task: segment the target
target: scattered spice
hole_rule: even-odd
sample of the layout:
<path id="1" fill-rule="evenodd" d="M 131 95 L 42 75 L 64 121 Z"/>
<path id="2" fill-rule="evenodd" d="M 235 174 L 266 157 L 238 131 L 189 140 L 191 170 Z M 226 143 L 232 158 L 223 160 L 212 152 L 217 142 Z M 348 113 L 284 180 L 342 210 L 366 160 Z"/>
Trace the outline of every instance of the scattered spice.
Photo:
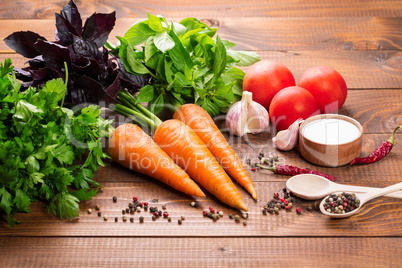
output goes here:
<path id="1" fill-rule="evenodd" d="M 180 219 L 178 219 L 178 224 L 181 225 L 182 224 L 182 220 Z"/>
<path id="2" fill-rule="evenodd" d="M 100 211 L 97 213 L 98 217 L 102 216 L 101 215 L 101 212 Z"/>
<path id="3" fill-rule="evenodd" d="M 248 217 L 248 213 L 242 213 L 242 217 L 245 219 L 249 218 Z"/>
<path id="4" fill-rule="evenodd" d="M 115 196 L 114 195 L 112 199 L 113 201 L 114 202 L 116 203 L 117 201 L 117 197 Z"/>
<path id="5" fill-rule="evenodd" d="M 115 222 L 118 222 L 118 217 L 116 217 L 114 218 Z"/>
<path id="6" fill-rule="evenodd" d="M 239 215 L 235 215 L 234 218 L 236 222 L 239 222 L 240 220 L 240 216 Z"/>
<path id="7" fill-rule="evenodd" d="M 243 220 L 243 225 L 246 226 L 247 224 L 247 220 Z"/>
<path id="8" fill-rule="evenodd" d="M 132 198 L 134 202 L 138 201 L 138 197 L 135 196 Z"/>
<path id="9" fill-rule="evenodd" d="M 125 223 L 127 221 L 127 217 L 124 215 L 122 218 Z"/>
<path id="10" fill-rule="evenodd" d="M 95 207 L 95 208 L 98 212 L 100 209 L 100 205 L 98 203 Z"/>
<path id="11" fill-rule="evenodd" d="M 130 222 L 134 222 L 134 218 L 132 217 L 130 217 Z"/>
<path id="12" fill-rule="evenodd" d="M 168 217 L 168 222 L 171 222 L 171 217 Z"/>
<path id="13" fill-rule="evenodd" d="M 103 218 L 104 218 L 104 221 L 107 221 L 108 218 L 106 214 Z"/>
<path id="14" fill-rule="evenodd" d="M 183 214 L 181 217 L 182 220 L 185 220 L 185 216 Z"/>
<path id="15" fill-rule="evenodd" d="M 122 211 L 123 216 L 125 213 L 126 215 L 126 210 L 124 208 Z"/>
<path id="16" fill-rule="evenodd" d="M 141 216 L 139 218 L 140 223 L 143 223 L 144 222 L 144 218 L 145 217 Z"/>
<path id="17" fill-rule="evenodd" d="M 88 214 L 91 214 L 92 213 L 92 209 L 89 208 L 88 210 Z"/>
<path id="18" fill-rule="evenodd" d="M 297 206 L 296 211 L 299 215 L 301 213 L 301 209 L 302 208 L 298 207 Z"/>
<path id="19" fill-rule="evenodd" d="M 230 219 L 233 219 L 233 215 L 231 214 L 228 215 Z"/>
<path id="20" fill-rule="evenodd" d="M 166 205 L 162 205 L 162 209 L 165 210 L 166 210 Z"/>
<path id="21" fill-rule="evenodd" d="M 386 141 L 385 141 L 375 150 L 368 156 L 363 158 L 356 158 L 352 160 L 351 165 L 356 164 L 368 164 L 377 162 L 386 156 L 390 153 L 395 143 L 394 137 L 397 130 L 402 127 L 402 125 L 398 125 L 393 131 L 390 138 Z"/>

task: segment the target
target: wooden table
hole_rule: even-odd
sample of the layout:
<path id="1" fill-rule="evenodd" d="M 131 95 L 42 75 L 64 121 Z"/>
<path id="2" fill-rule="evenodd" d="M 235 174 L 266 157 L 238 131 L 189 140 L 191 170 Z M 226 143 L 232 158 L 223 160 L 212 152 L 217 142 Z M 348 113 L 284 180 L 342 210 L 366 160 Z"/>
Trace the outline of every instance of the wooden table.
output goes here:
<path id="1" fill-rule="evenodd" d="M 228 215 L 240 213 L 219 202 L 209 194 L 204 198 L 198 198 L 201 207 L 195 209 L 189 205 L 194 199 L 171 189 L 155 180 L 123 168 L 108 160 L 106 166 L 98 170 L 95 178 L 104 187 L 93 200 L 82 203 L 79 219 L 68 221 L 45 214 L 42 202 L 33 203 L 30 214 L 16 214 L 21 223 L 12 229 L 2 220 L 0 226 L 0 267 L 51 267 L 62 266 L 85 267 L 112 267 L 123 266 L 170 267 L 232 266 L 261 267 L 275 266 L 366 266 L 400 267 L 402 263 L 402 203 L 399 199 L 380 198 L 367 204 L 358 215 L 342 220 L 328 219 L 317 210 L 317 201 L 296 200 L 296 205 L 302 208 L 302 214 L 297 214 L 294 208 L 290 211 L 282 211 L 277 215 L 263 215 L 262 209 L 274 193 L 284 188 L 287 177 L 260 170 L 253 172 L 247 167 L 260 198 L 256 202 L 238 186 L 249 208 L 247 226 L 229 219 Z M 146 17 L 146 12 L 163 15 L 172 21 L 194 16 L 218 28 L 218 35 L 237 44 L 235 49 L 257 51 L 263 59 L 271 59 L 282 62 L 292 71 L 297 82 L 306 69 L 319 65 L 331 66 L 342 74 L 349 88 L 347 101 L 338 113 L 353 117 L 363 125 L 364 134 L 362 155 L 367 155 L 389 137 L 393 128 L 402 121 L 402 1 L 382 0 L 348 1 L 344 0 L 268 1 L 264 0 L 244 1 L 119 1 L 92 1 L 81 1 L 77 4 L 84 19 L 94 12 L 104 13 L 116 10 L 118 19 L 109 40 L 116 41 L 114 36 L 123 34 L 132 23 Z M 282 152 L 274 148 L 271 139 L 275 134 L 272 128 L 269 132 L 240 139 L 231 139 L 230 143 L 242 159 L 256 159 L 260 152 L 277 154 L 284 163 L 315 169 L 338 177 L 339 183 L 376 187 L 384 187 L 401 181 L 402 165 L 402 144 L 397 144 L 390 154 L 380 162 L 371 165 L 330 168 L 315 166 L 303 160 L 297 150 Z M 1 39 L 15 31 L 32 30 L 53 41 L 54 28 L 54 12 L 58 12 L 68 1 L 40 1 L 16 0 L 0 2 L 0 35 Z M 152 221 L 150 212 L 134 213 L 134 223 L 121 221 L 122 211 L 134 196 L 159 208 L 164 204 L 172 217 L 172 223 L 162 218 Z M 11 57 L 15 66 L 22 66 L 25 60 L 0 42 L 0 60 Z M 225 217 L 215 222 L 202 216 L 202 211 L 210 206 L 223 211 Z M 94 212 L 88 215 L 87 209 L 94 209 L 96 203 L 109 218 L 106 222 Z M 181 215 L 186 217 L 180 226 L 177 221 Z M 138 218 L 141 214 L 146 221 L 140 225 Z M 400 130 L 395 139 L 402 142 Z M 118 198 L 116 204 L 111 200 L 114 195 Z M 114 216 L 119 216 L 119 222 L 114 222 Z"/>

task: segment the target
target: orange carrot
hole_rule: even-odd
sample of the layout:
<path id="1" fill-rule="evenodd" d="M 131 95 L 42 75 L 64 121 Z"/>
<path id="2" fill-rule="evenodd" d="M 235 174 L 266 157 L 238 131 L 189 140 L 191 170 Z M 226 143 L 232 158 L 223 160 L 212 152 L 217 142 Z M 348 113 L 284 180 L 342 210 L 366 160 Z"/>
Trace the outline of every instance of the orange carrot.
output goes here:
<path id="1" fill-rule="evenodd" d="M 198 183 L 224 203 L 232 207 L 246 211 L 248 210 L 239 191 L 235 186 L 230 178 L 220 165 L 212 154 L 201 140 L 192 129 L 179 120 L 172 119 L 164 122 L 158 127 L 154 135 L 155 142 L 182 168 Z"/>
<path id="2" fill-rule="evenodd" d="M 198 135 L 218 161 L 219 163 L 229 174 L 233 178 L 251 194 L 254 199 L 258 197 L 252 182 L 241 161 L 227 141 L 210 116 L 203 108 L 195 104 L 184 104 L 175 113 L 173 117 L 183 122 L 187 125 Z"/>
<path id="3" fill-rule="evenodd" d="M 206 196 L 199 187 L 189 176 L 185 171 L 175 164 L 171 158 L 153 141 L 151 137 L 144 132 L 141 128 L 133 124 L 125 124 L 116 128 L 109 138 L 108 145 L 108 151 L 113 160 L 126 167 L 159 180 L 177 190 L 190 195 L 201 197 Z"/>

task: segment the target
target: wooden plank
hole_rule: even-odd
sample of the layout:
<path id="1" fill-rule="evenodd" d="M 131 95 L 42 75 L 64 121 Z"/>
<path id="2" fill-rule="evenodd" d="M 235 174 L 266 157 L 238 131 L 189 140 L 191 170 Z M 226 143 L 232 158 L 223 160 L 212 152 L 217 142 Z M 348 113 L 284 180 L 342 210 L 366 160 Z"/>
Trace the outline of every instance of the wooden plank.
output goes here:
<path id="1" fill-rule="evenodd" d="M 259 16 L 276 17 L 346 17 L 373 16 L 381 16 L 392 17 L 401 16 L 402 5 L 400 1 L 392 0 L 385 0 L 381 1 L 369 0 L 348 1 L 344 0 L 337 1 L 323 0 L 293 1 L 295 0 L 275 1 L 256 0 L 248 1 L 235 0 L 229 1 L 213 1 L 191 2 L 181 0 L 168 2 L 159 0 L 153 1 L 103 1 L 88 0 L 84 1 L 75 1 L 83 17 L 90 16 L 93 12 L 104 13 L 116 11 L 119 18 L 126 18 L 145 17 L 147 12 L 169 16 L 190 16 L 197 17 L 204 16 L 217 17 L 221 16 L 230 17 L 255 17 Z M 17 0 L 15 1 L 3 1 L 0 5 L 0 17 L 11 19 L 34 19 L 53 18 L 55 12 L 59 12 L 67 2 L 54 0 L 49 1 L 31 0 Z"/>
<path id="2" fill-rule="evenodd" d="M 208 237 L 212 236 L 229 237 L 251 236 L 256 237 L 270 237 L 285 236 L 289 237 L 330 236 L 357 236 L 361 237 L 380 236 L 402 236 L 402 209 L 399 199 L 383 197 L 370 202 L 364 206 L 358 214 L 351 218 L 340 220 L 333 220 L 321 214 L 318 209 L 318 202 L 301 200 L 297 198 L 293 201 L 294 208 L 287 211 L 283 210 L 277 215 L 273 214 L 263 215 L 262 210 L 264 205 L 272 199 L 273 193 L 281 191 L 285 186 L 285 182 L 288 177 L 265 174 L 265 176 L 276 176 L 276 181 L 261 182 L 255 181 L 255 186 L 260 200 L 254 201 L 242 188 L 240 190 L 249 209 L 248 213 L 247 226 L 243 226 L 242 221 L 236 222 L 228 217 L 229 214 L 237 215 L 241 214 L 219 202 L 209 194 L 204 198 L 195 199 L 177 192 L 151 179 L 147 179 L 119 167 L 107 165 L 107 167 L 98 172 L 95 177 L 104 188 L 91 201 L 83 202 L 81 206 L 80 217 L 71 221 L 64 220 L 60 221 L 54 216 L 45 214 L 43 205 L 40 201 L 31 205 L 32 213 L 17 213 L 16 218 L 22 222 L 15 227 L 9 227 L 2 219 L 0 227 L 0 236 L 110 236 L 133 237 L 149 236 L 166 237 Z M 163 204 L 172 219 L 172 223 L 161 217 L 152 221 L 152 214 L 148 211 L 136 212 L 125 216 L 134 218 L 134 222 L 123 222 L 122 209 L 127 208 L 133 196 L 137 196 L 140 201 L 148 201 L 150 207 L 156 207 L 161 211 Z M 215 222 L 201 214 L 203 210 L 211 206 L 224 212 L 224 216 Z M 390 184 L 398 182 L 400 178 L 395 174 L 382 177 Z M 102 216 L 107 215 L 108 220 L 104 221 L 103 217 L 98 217 L 94 207 L 99 203 Z M 369 182 L 357 179 L 353 184 L 368 185 L 374 186 L 377 182 Z M 195 209 L 189 205 L 194 199 L 201 205 Z M 297 214 L 294 207 L 302 207 L 302 214 Z M 182 224 L 178 224 L 178 219 L 182 216 L 186 217 Z M 139 216 L 144 216 L 144 223 L 139 222 Z M 117 203 L 112 201 L 113 196 L 117 196 Z M 86 211 L 90 208 L 94 211 L 90 214 Z M 116 216 L 119 222 L 113 221 Z M 345 182 L 342 177 L 339 182 Z M 312 207 L 311 212 L 306 208 Z M 382 181 L 376 184 L 387 183 Z"/>
<path id="3" fill-rule="evenodd" d="M 402 69 L 397 65 L 399 60 L 402 56 L 402 52 L 364 51 L 341 51 L 334 53 L 330 53 L 327 51 L 300 51 L 296 52 L 292 51 L 285 52 L 269 51 L 263 51 L 258 53 L 262 59 L 269 59 L 278 61 L 284 64 L 290 69 L 298 83 L 303 73 L 309 68 L 322 65 L 331 67 L 341 73 L 345 80 L 349 89 L 397 89 L 402 88 Z M 2 62 L 6 58 L 12 58 L 15 67 L 23 67 L 27 59 L 17 54 L 0 54 L 0 59 Z M 396 96 L 395 92 L 392 96 Z M 247 68 L 242 69 L 247 70 Z"/>
<path id="4" fill-rule="evenodd" d="M 202 238 L 198 239 L 188 238 L 123 238 L 36 238 L 32 237 L 24 238 L 0 238 L 2 264 L 6 267 L 53 267 L 57 265 L 63 267 L 113 267 L 117 266 L 138 267 L 270 267 L 278 266 L 297 267 L 322 267 L 324 263 L 339 267 L 398 267 L 402 261 L 400 250 L 401 238 L 276 238 Z"/>
<path id="5" fill-rule="evenodd" d="M 218 28 L 218 33 L 222 38 L 232 41 L 237 45 L 234 49 L 249 50 L 276 50 L 284 52 L 289 51 L 312 50 L 356 50 L 360 51 L 397 50 L 402 50 L 402 30 L 400 26 L 402 22 L 402 17 L 366 17 L 316 18 L 294 17 L 287 18 L 245 17 L 228 18 L 220 16 L 216 17 L 198 17 L 209 25 Z M 2 19 L 0 22 L 3 26 L 0 30 L 1 39 L 16 31 L 25 31 L 29 30 L 38 33 L 49 40 L 54 40 L 55 24 L 55 19 L 35 20 L 12 20 Z M 118 19 L 110 37 L 110 42 L 117 43 L 115 36 L 121 36 L 136 22 L 144 18 L 131 18 L 129 19 Z M 178 22 L 185 17 L 169 17 L 167 21 L 174 21 Z M 10 50 L 2 41 L 0 50 Z"/>

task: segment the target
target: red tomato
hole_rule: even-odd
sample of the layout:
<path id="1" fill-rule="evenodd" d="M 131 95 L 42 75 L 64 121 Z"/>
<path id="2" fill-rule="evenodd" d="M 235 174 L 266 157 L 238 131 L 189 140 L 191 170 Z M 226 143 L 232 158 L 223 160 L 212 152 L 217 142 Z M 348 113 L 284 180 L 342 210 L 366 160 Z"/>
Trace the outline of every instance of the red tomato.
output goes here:
<path id="1" fill-rule="evenodd" d="M 310 92 L 303 88 L 298 86 L 291 86 L 293 87 L 288 87 L 280 91 L 276 94 L 272 100 L 269 110 L 269 114 L 272 124 L 276 127 L 277 131 L 280 131 L 286 129 L 295 121 L 300 118 L 305 119 L 311 116 L 319 114 L 319 107 L 317 102 L 313 95 Z"/>
<path id="2" fill-rule="evenodd" d="M 324 66 L 318 66 L 309 69 L 303 74 L 301 78 L 298 86 L 302 87 L 306 89 L 311 92 L 316 99 L 319 105 L 321 113 L 335 113 L 341 108 L 345 101 L 347 96 L 347 86 L 345 81 L 341 75 L 337 71 L 332 68 Z"/>
<path id="3" fill-rule="evenodd" d="M 294 77 L 290 71 L 286 66 L 281 63 L 275 61 L 269 60 L 262 60 L 252 65 L 246 72 L 243 83 L 243 90 L 248 91 L 253 93 L 253 100 L 265 107 L 268 110 L 272 99 L 275 95 L 279 91 L 286 87 L 295 86 L 295 81 Z"/>

